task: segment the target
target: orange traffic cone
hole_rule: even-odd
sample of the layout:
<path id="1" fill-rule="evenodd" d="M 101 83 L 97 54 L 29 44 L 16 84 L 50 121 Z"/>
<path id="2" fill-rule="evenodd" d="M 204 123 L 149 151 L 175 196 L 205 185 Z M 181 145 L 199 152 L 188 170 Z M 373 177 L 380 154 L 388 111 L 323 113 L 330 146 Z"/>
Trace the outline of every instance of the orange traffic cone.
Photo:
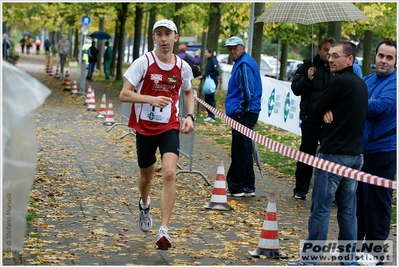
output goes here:
<path id="1" fill-rule="evenodd" d="M 71 94 L 75 94 L 78 93 L 77 84 L 75 79 L 72 86 L 72 89 Z"/>
<path id="2" fill-rule="evenodd" d="M 103 125 L 110 126 L 114 125 L 115 124 L 114 119 L 113 107 L 112 100 L 110 100 L 109 103 L 106 116 L 106 120 L 103 124 Z"/>
<path id="3" fill-rule="evenodd" d="M 54 77 L 55 78 L 59 79 L 60 77 L 58 66 L 59 67 L 58 65 L 56 68 L 56 71 Z"/>
<path id="4" fill-rule="evenodd" d="M 92 93 L 92 89 L 90 85 L 89 84 L 88 89 L 86 96 L 86 99 L 84 105 L 88 105 L 89 104 Z"/>
<path id="5" fill-rule="evenodd" d="M 221 161 L 219 167 L 218 165 L 217 173 L 211 198 L 210 203 L 206 206 L 205 207 L 206 209 L 221 210 L 233 210 L 233 208 L 228 205 L 227 202 L 226 188 L 225 177 L 224 166 L 223 161 Z"/>
<path id="6" fill-rule="evenodd" d="M 258 248 L 253 251 L 247 251 L 252 257 L 259 258 L 260 255 L 265 255 L 263 256 L 274 258 L 278 258 L 282 257 L 281 253 L 279 249 L 278 228 L 277 220 L 276 203 L 276 196 L 273 192 L 269 199 L 269 204 L 268 202 L 267 210 L 265 215 L 259 242 L 258 244 Z"/>
<path id="7" fill-rule="evenodd" d="M 70 76 L 67 70 L 66 73 L 64 82 L 65 84 L 64 91 L 70 91 L 71 89 L 70 78 Z"/>
<path id="8" fill-rule="evenodd" d="M 95 101 L 94 94 L 94 90 L 92 90 L 92 93 L 88 104 L 87 111 L 96 111 Z"/>
<path id="9" fill-rule="evenodd" d="M 106 94 L 103 94 L 101 103 L 98 115 L 95 117 L 100 118 L 105 118 L 107 113 L 106 112 Z"/>

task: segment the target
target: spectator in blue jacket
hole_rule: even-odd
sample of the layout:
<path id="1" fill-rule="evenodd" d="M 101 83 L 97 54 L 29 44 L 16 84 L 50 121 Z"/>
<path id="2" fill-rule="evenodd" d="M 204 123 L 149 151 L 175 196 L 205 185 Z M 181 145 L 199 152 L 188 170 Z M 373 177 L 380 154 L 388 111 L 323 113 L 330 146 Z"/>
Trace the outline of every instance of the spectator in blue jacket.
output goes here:
<path id="1" fill-rule="evenodd" d="M 397 121 L 397 73 L 396 69 L 397 59 L 397 53 L 396 42 L 389 40 L 381 42 L 377 47 L 375 58 L 376 72 L 365 77 L 364 80 L 368 87 L 368 109 L 363 140 L 362 141 L 364 156 L 364 162 L 362 171 L 394 181 L 397 171 L 397 137 L 396 133 Z M 392 208 L 392 199 L 393 189 L 383 187 L 361 182 L 359 182 L 357 190 L 357 208 L 358 230 L 358 241 L 371 240 L 384 242 L 389 237 Z"/>
<path id="2" fill-rule="evenodd" d="M 361 67 L 360 67 L 358 59 L 357 60 L 356 55 L 354 61 L 353 65 L 353 69 L 355 73 L 356 74 L 361 78 L 363 78 L 363 75 Z M 357 53 L 357 47 L 358 47 L 356 43 L 354 41 L 350 41 L 350 42 L 352 46 L 355 50 Z"/>
<path id="3" fill-rule="evenodd" d="M 205 52 L 205 56 L 208 60 L 205 69 L 204 75 L 199 76 L 198 79 L 203 79 L 209 76 L 214 80 L 217 89 L 218 85 L 218 77 L 220 73 L 220 68 L 217 60 L 215 56 L 214 55 L 214 49 L 212 48 L 207 48 Z M 211 93 L 213 94 L 205 94 L 205 101 L 210 105 L 216 109 L 215 93 Z M 211 111 L 207 109 L 208 116 L 203 120 L 206 122 L 211 122 L 215 121 L 215 116 Z"/>
<path id="4" fill-rule="evenodd" d="M 235 62 L 228 83 L 228 87 L 225 102 L 226 115 L 230 117 L 234 120 L 252 130 L 258 119 L 261 108 L 262 85 L 259 68 L 256 62 L 250 55 L 245 52 L 245 48 L 243 40 L 236 36 L 232 36 L 226 41 L 225 46 L 231 59 Z M 234 129 L 232 129 L 231 156 L 231 164 L 226 177 L 228 188 L 226 191 L 227 195 L 231 195 L 236 197 L 247 196 L 255 196 L 255 178 L 252 154 L 252 140 Z"/>

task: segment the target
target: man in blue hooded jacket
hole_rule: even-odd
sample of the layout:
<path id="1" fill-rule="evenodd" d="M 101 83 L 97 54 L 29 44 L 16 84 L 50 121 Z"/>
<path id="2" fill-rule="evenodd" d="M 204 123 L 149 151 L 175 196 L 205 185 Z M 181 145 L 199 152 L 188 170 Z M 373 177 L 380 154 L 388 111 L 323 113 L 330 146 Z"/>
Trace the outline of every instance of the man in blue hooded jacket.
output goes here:
<path id="1" fill-rule="evenodd" d="M 251 129 L 254 127 L 258 119 L 261 108 L 262 85 L 259 68 L 256 62 L 250 55 L 245 52 L 245 48 L 243 40 L 236 36 L 232 36 L 226 42 L 225 46 L 227 49 L 230 57 L 235 63 L 232 70 L 230 79 L 228 83 L 228 89 L 225 102 L 226 115 L 230 117 L 234 120 Z M 228 187 L 227 191 L 227 195 L 232 195 L 236 197 L 247 196 L 255 196 L 255 177 L 253 165 L 252 150 L 252 140 L 232 128 L 231 159 L 231 164 L 226 177 Z"/>
<path id="2" fill-rule="evenodd" d="M 385 178 L 390 180 L 394 180 L 397 172 L 396 160 L 397 156 L 397 137 L 396 133 L 397 121 L 397 100 L 396 96 L 397 92 L 397 74 L 396 70 L 397 58 L 397 53 L 396 42 L 390 40 L 381 42 L 377 47 L 375 58 L 376 72 L 365 77 L 364 80 L 368 87 L 368 109 L 363 140 L 362 144 L 364 155 L 364 162 L 362 171 Z M 382 244 L 389 236 L 392 210 L 392 199 L 393 189 L 378 186 L 366 183 L 359 182 L 357 190 L 357 208 L 358 230 L 358 240 L 375 241 L 381 241 Z"/>

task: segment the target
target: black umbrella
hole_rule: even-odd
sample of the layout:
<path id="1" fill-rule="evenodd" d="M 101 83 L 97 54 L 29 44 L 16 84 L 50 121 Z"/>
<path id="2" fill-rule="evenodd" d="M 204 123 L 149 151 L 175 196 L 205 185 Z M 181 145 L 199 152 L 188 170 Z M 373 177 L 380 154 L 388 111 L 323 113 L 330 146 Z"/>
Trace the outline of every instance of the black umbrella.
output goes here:
<path id="1" fill-rule="evenodd" d="M 103 31 L 98 31 L 91 33 L 89 36 L 93 38 L 101 40 L 104 39 L 111 39 L 111 36 L 107 33 Z"/>
<path id="2" fill-rule="evenodd" d="M 30 33 L 26 31 L 23 31 L 21 32 L 22 36 L 26 36 L 30 37 L 34 38 L 33 37 Z"/>

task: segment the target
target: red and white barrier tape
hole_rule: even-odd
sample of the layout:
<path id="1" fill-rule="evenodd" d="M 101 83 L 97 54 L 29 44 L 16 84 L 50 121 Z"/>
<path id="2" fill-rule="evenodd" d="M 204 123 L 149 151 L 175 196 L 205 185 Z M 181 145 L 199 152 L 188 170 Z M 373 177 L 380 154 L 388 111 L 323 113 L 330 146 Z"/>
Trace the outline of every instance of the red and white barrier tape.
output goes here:
<path id="1" fill-rule="evenodd" d="M 307 164 L 316 168 L 342 176 L 359 181 L 371 184 L 388 188 L 397 189 L 397 185 L 396 181 L 392 181 L 378 176 L 373 175 L 328 161 L 305 153 L 284 145 L 265 137 L 243 125 L 232 119 L 211 106 L 201 99 L 196 96 L 196 100 L 227 124 L 239 132 L 260 144 L 266 146 L 266 147 L 283 155 Z"/>

